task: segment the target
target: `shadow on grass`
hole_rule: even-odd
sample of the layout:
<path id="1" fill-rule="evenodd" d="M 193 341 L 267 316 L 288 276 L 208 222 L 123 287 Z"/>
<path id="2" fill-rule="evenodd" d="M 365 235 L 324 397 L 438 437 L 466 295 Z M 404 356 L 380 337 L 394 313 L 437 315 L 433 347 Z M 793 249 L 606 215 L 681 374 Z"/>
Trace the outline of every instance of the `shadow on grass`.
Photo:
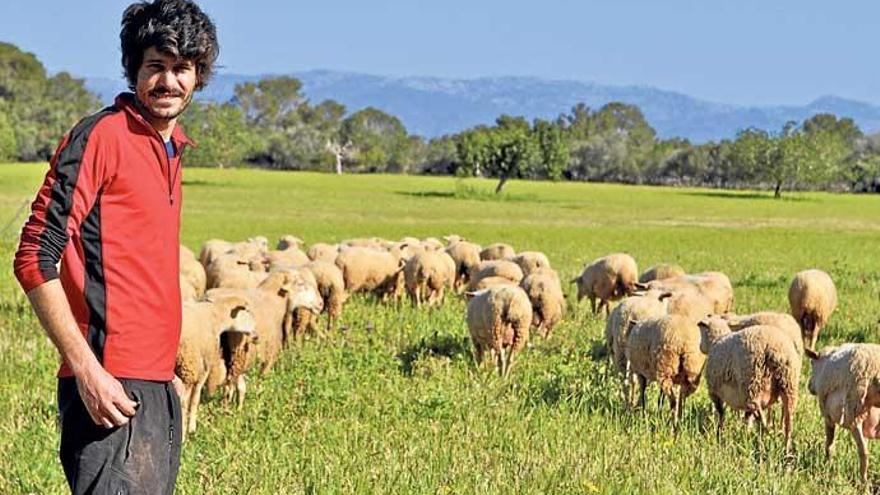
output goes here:
<path id="1" fill-rule="evenodd" d="M 549 202 L 531 194 L 525 194 L 495 193 L 491 191 L 485 191 L 473 189 L 466 190 L 446 191 L 395 191 L 394 194 L 405 196 L 420 198 L 435 198 L 482 201 L 493 202 Z"/>
<path id="2" fill-rule="evenodd" d="M 800 196 L 794 196 L 783 194 L 781 198 L 775 198 L 772 193 L 765 193 L 749 192 L 749 193 L 734 191 L 682 191 L 680 194 L 691 196 L 728 199 L 753 200 L 766 200 L 788 202 L 818 202 L 817 199 Z"/>
<path id="3" fill-rule="evenodd" d="M 225 184 L 203 180 L 197 179 L 195 180 L 183 180 L 182 183 L 184 186 L 197 187 L 202 187 L 206 186 L 213 187 L 222 186 Z"/>
<path id="4" fill-rule="evenodd" d="M 402 374 L 409 377 L 413 375 L 414 369 L 420 361 L 433 358 L 447 358 L 451 360 L 463 359 L 471 360 L 471 347 L 469 338 L 447 334 L 441 335 L 435 332 L 431 337 L 422 337 L 418 342 L 403 349 L 396 357 L 400 362 L 399 369 Z"/>

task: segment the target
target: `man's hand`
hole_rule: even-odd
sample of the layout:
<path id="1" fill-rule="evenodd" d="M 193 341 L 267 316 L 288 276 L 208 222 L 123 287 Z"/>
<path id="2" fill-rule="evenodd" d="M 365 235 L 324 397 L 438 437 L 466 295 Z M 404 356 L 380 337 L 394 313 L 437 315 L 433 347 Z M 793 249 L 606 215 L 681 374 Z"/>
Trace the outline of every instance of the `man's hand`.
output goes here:
<path id="1" fill-rule="evenodd" d="M 186 390 L 185 385 L 179 377 L 175 374 L 172 380 L 172 384 L 174 389 L 178 396 L 178 398 L 182 398 Z"/>
<path id="2" fill-rule="evenodd" d="M 80 396 L 91 418 L 96 424 L 109 428 L 126 424 L 135 414 L 139 404 L 128 397 L 120 382 L 99 365 L 88 367 L 83 373 L 76 376 L 77 385 Z"/>

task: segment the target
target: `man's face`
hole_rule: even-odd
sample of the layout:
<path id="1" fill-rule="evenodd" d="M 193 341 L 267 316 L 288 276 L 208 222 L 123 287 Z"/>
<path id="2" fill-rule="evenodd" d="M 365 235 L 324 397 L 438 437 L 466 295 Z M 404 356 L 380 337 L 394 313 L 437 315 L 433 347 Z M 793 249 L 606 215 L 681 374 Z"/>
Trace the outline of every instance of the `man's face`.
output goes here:
<path id="1" fill-rule="evenodd" d="M 137 74 L 136 95 L 144 110 L 148 113 L 148 117 L 158 120 L 169 120 L 177 118 L 185 109 L 191 100 L 197 80 L 196 69 L 192 61 L 176 58 L 172 55 L 160 52 L 153 46 L 144 51 L 143 61 Z"/>

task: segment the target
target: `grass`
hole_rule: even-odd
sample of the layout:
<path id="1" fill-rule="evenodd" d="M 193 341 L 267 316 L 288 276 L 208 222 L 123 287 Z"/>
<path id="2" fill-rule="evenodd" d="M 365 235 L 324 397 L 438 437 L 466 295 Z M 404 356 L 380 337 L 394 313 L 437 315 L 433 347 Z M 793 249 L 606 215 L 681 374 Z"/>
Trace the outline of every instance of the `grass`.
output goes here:
<path id="1" fill-rule="evenodd" d="M 593 360 L 605 323 L 587 314 L 587 305 L 574 306 L 549 341 L 534 340 L 507 381 L 473 368 L 461 301 L 449 299 L 442 309 L 418 311 L 406 304 L 381 306 L 372 298 L 357 296 L 347 305 L 341 322 L 347 329 L 288 351 L 269 376 L 252 378 L 243 411 L 225 410 L 212 399 L 203 407 L 199 430 L 185 446 L 177 493 L 746 493 L 857 493 L 857 459 L 851 440 L 841 431 L 835 460 L 824 462 L 823 432 L 815 399 L 806 392 L 806 365 L 795 421 L 795 455 L 783 461 L 781 435 L 760 436 L 732 418 L 721 442 L 715 440 L 712 410 L 703 387 L 688 404 L 681 433 L 675 438 L 663 410 L 652 399 L 646 413 L 624 411 L 616 395 L 617 386 L 604 361 Z M 874 255 L 880 236 L 880 197 L 805 193 L 774 202 L 761 193 L 566 183 L 510 182 L 500 200 L 494 199 L 492 181 L 379 175 L 349 176 L 245 170 L 186 170 L 182 242 L 195 250 L 207 238 L 241 239 L 260 234 L 273 239 L 290 232 L 312 242 L 376 235 L 391 238 L 459 233 L 480 243 L 507 241 L 520 249 L 543 250 L 566 280 L 577 274 L 584 262 L 614 251 L 630 252 L 643 268 L 658 262 L 677 262 L 690 271 L 723 270 L 735 284 L 737 311 L 785 310 L 788 283 L 795 272 L 813 266 L 829 271 L 839 287 L 840 306 L 820 340 L 820 345 L 845 341 L 878 341 L 880 258 Z M 0 493 L 62 493 L 65 485 L 56 456 L 54 377 L 57 355 L 41 331 L 10 271 L 20 218 L 0 242 Z M 0 164 L 0 227 L 35 193 L 45 165 Z M 880 460 L 875 455 L 869 476 L 880 482 Z"/>

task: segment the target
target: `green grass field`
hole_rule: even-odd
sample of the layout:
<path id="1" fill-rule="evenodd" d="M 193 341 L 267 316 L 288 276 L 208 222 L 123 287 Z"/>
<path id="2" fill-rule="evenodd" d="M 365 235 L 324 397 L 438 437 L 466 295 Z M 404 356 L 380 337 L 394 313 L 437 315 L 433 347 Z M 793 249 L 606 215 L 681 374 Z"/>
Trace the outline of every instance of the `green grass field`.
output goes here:
<path id="1" fill-rule="evenodd" d="M 348 329 L 288 350 L 269 376 L 251 378 L 245 407 L 237 413 L 209 399 L 201 410 L 199 430 L 185 446 L 178 493 L 401 493 L 856 493 L 857 459 L 849 434 L 841 431 L 835 460 L 825 463 L 818 407 L 805 388 L 810 366 L 806 363 L 795 421 L 793 457 L 783 460 L 781 435 L 760 436 L 732 417 L 721 443 L 716 441 L 714 416 L 703 385 L 686 407 L 681 434 L 673 436 L 666 409 L 659 410 L 651 387 L 647 412 L 629 412 L 619 403 L 617 383 L 604 362 L 592 359 L 604 331 L 604 321 L 588 315 L 588 303 L 571 305 L 566 319 L 547 342 L 535 338 L 507 380 L 473 367 L 462 301 L 449 298 L 442 309 L 417 311 L 408 304 L 380 306 L 373 298 L 353 297 L 341 319 Z M 776 201 L 762 193 L 563 183 L 511 182 L 500 199 L 493 196 L 494 182 L 406 176 L 347 176 L 243 170 L 186 169 L 182 242 L 196 251 L 207 238 L 238 239 L 294 233 L 309 242 L 334 241 L 363 235 L 388 237 L 461 234 L 479 243 L 507 241 L 520 250 L 543 250 L 566 281 L 579 272 L 584 262 L 617 250 L 632 253 L 642 269 L 659 262 L 677 262 L 690 271 L 721 270 L 734 281 L 737 311 L 787 310 L 787 287 L 795 271 L 815 267 L 826 270 L 837 283 L 841 303 L 818 344 L 878 340 L 880 258 L 875 254 L 880 236 L 880 197 L 807 193 Z M 20 219 L 0 238 L 0 493 L 63 493 L 65 486 L 57 456 L 54 390 L 57 359 L 12 275 L 11 265 Z M 0 165 L 0 229 L 34 195 L 46 165 Z M 880 483 L 880 455 L 874 454 L 868 477 Z"/>

